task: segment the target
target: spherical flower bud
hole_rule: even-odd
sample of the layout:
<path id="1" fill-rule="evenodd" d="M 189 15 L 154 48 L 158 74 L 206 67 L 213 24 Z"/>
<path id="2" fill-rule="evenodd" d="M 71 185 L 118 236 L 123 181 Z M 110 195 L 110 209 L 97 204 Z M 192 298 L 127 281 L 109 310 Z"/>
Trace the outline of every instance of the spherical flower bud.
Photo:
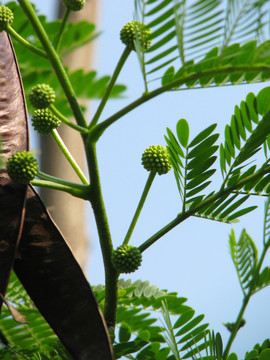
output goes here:
<path id="1" fill-rule="evenodd" d="M 53 129 L 57 129 L 60 125 L 61 124 L 61 120 L 54 115 L 49 109 L 39 109 L 34 111 L 32 118 L 32 124 L 35 130 L 39 133 L 43 135 L 48 135 Z"/>
<path id="2" fill-rule="evenodd" d="M 8 160 L 6 165 L 7 171 L 10 177 L 14 182 L 26 184 L 30 182 L 30 181 L 34 179 L 38 172 L 38 163 L 37 161 L 31 152 L 23 151 L 19 151 L 11 156 Z"/>
<path id="3" fill-rule="evenodd" d="M 47 107 L 55 101 L 55 97 L 56 97 L 55 93 L 53 89 L 50 85 L 46 84 L 39 84 L 35 86 L 34 86 L 31 91 L 29 95 L 29 100 L 31 104 L 34 108 L 41 109 L 47 108 Z"/>
<path id="4" fill-rule="evenodd" d="M 149 39 L 150 35 L 151 35 L 151 31 L 146 25 L 139 21 L 132 21 L 123 26 L 123 27 L 120 33 L 120 38 L 123 43 L 131 50 L 135 50 L 134 40 L 135 42 L 137 38 L 143 50 L 146 50 L 150 47 L 151 43 L 151 39 Z"/>
<path id="5" fill-rule="evenodd" d="M 86 0 L 63 0 L 63 2 L 65 6 L 73 11 L 78 11 L 82 10 L 85 5 Z"/>
<path id="6" fill-rule="evenodd" d="M 142 255 L 139 249 L 131 245 L 122 245 L 117 248 L 117 249 L 113 251 L 112 257 L 112 261 L 113 265 L 118 272 L 123 273 L 131 273 L 138 269 L 138 268 L 141 264 L 142 260 Z"/>
<path id="7" fill-rule="evenodd" d="M 171 169 L 172 165 L 171 165 L 168 152 L 166 148 L 160 145 L 152 145 L 146 149 L 142 155 L 142 164 L 147 171 L 154 171 L 158 172 L 159 175 L 165 174 Z"/>
<path id="8" fill-rule="evenodd" d="M 0 32 L 4 30 L 6 30 L 7 26 L 12 24 L 14 19 L 14 16 L 12 11 L 7 7 L 3 5 L 1 5 L 0 8 Z"/>

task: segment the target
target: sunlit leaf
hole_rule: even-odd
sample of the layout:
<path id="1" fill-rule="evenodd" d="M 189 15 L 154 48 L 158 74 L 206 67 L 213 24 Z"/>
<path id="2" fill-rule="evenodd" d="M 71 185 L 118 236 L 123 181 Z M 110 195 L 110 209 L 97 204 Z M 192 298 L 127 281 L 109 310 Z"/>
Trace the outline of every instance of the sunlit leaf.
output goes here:
<path id="1" fill-rule="evenodd" d="M 185 148 L 187 147 L 189 136 L 189 127 L 188 122 L 184 119 L 182 119 L 178 121 L 176 127 L 177 136 L 181 145 Z"/>

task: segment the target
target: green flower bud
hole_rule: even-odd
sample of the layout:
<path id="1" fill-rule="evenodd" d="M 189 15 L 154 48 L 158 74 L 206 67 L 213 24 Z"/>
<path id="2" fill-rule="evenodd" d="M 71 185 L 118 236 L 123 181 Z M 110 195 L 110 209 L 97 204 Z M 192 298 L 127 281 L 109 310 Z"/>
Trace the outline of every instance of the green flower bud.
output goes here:
<path id="1" fill-rule="evenodd" d="M 142 260 L 142 255 L 139 249 L 131 245 L 122 245 L 117 248 L 117 249 L 113 251 L 112 257 L 112 261 L 113 265 L 118 272 L 123 273 L 131 273 L 138 269 L 138 268 L 141 264 Z"/>
<path id="2" fill-rule="evenodd" d="M 166 148 L 160 145 L 152 145 L 146 149 L 142 155 L 142 164 L 147 171 L 154 171 L 158 172 L 159 175 L 165 174 L 171 169 L 172 165 L 171 165 L 168 152 Z"/>
<path id="3" fill-rule="evenodd" d="M 31 152 L 23 151 L 19 151 L 11 156 L 8 160 L 6 165 L 7 171 L 10 177 L 14 182 L 26 184 L 30 182 L 30 181 L 34 179 L 38 172 L 38 163 L 37 161 Z"/>
<path id="4" fill-rule="evenodd" d="M 123 43 L 131 50 L 135 50 L 134 40 L 135 42 L 137 38 L 143 50 L 147 50 L 150 46 L 151 45 L 151 41 L 149 38 L 150 34 L 151 36 L 151 31 L 146 25 L 139 21 L 132 21 L 123 26 L 123 27 L 120 33 L 120 38 Z"/>
<path id="5" fill-rule="evenodd" d="M 32 119 L 32 124 L 35 130 L 39 133 L 43 135 L 48 135 L 53 129 L 57 129 L 60 125 L 61 124 L 61 120 L 54 115 L 49 109 L 39 109 L 34 111 Z"/>
<path id="6" fill-rule="evenodd" d="M 46 84 L 39 84 L 35 86 L 34 86 L 31 91 L 29 95 L 29 100 L 33 107 L 38 109 L 42 109 L 46 108 L 55 101 L 55 97 L 56 97 L 55 93 L 53 89 L 50 85 Z"/>
<path id="7" fill-rule="evenodd" d="M 7 26 L 12 24 L 14 19 L 14 16 L 12 11 L 7 7 L 3 5 L 1 5 L 0 8 L 0 32 L 4 30 L 6 30 Z"/>
<path id="8" fill-rule="evenodd" d="M 82 10 L 85 5 L 86 0 L 63 0 L 63 2 L 65 6 L 73 11 L 78 11 Z"/>

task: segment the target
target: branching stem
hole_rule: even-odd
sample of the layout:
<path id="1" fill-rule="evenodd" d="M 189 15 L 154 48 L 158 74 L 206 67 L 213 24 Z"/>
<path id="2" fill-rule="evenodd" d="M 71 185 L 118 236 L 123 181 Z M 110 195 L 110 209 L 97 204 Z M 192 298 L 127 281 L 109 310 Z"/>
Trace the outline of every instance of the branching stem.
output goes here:
<path id="1" fill-rule="evenodd" d="M 88 128 L 82 127 L 76 124 L 68 119 L 59 111 L 57 109 L 52 103 L 50 106 L 50 110 L 64 123 L 70 127 L 84 134 L 90 133 L 89 132 Z"/>
<path id="2" fill-rule="evenodd" d="M 33 27 L 44 49 L 61 85 L 64 91 L 71 108 L 74 116 L 78 125 L 82 127 L 86 127 L 87 125 L 83 115 L 82 110 L 78 102 L 74 91 L 68 76 L 60 59 L 45 30 L 42 25 L 31 4 L 29 0 L 18 0 L 18 1 Z"/>
<path id="3" fill-rule="evenodd" d="M 102 192 L 99 175 L 99 171 L 95 145 L 89 141 L 87 144 L 87 157 L 90 176 L 91 184 L 91 193 L 90 200 L 93 210 L 96 222 L 103 259 L 105 272 L 105 296 L 104 315 L 109 329 L 115 329 L 117 302 L 118 276 L 119 276 L 112 264 L 111 258 L 113 247 L 109 225 L 104 202 Z"/>
<path id="4" fill-rule="evenodd" d="M 81 189 L 76 186 L 71 186 L 69 182 L 62 181 L 56 182 L 55 181 L 43 180 L 35 179 L 30 182 L 34 186 L 43 187 L 66 192 L 76 197 L 83 199 L 87 199 L 88 197 L 88 193 L 89 191 L 85 185 L 80 185 L 86 187 Z M 42 175 L 38 173 L 38 176 L 42 177 Z"/>
<path id="5" fill-rule="evenodd" d="M 57 34 L 53 43 L 56 51 L 58 52 L 60 47 L 63 33 L 68 21 L 71 11 L 71 9 L 70 8 L 66 8 L 66 10 L 63 19 L 62 19 L 59 31 Z"/>
<path id="6" fill-rule="evenodd" d="M 89 126 L 90 127 L 96 125 L 105 106 L 112 90 L 113 86 L 114 86 L 117 79 L 131 51 L 128 47 L 126 47 L 121 56 L 117 64 L 109 83 L 106 89 L 106 91 L 102 99 L 94 116 Z"/>
<path id="7" fill-rule="evenodd" d="M 76 173 L 81 180 L 83 184 L 88 185 L 89 185 L 89 183 L 83 172 L 79 166 L 76 161 L 73 157 L 64 143 L 56 129 L 53 129 L 51 133 L 51 135 L 64 155 Z"/>
<path id="8" fill-rule="evenodd" d="M 152 91 L 147 94 L 143 94 L 142 96 L 131 103 L 116 113 L 99 124 L 94 130 L 97 138 L 111 125 L 119 119 L 128 113 L 141 105 L 146 102 L 154 98 L 159 95 L 171 90 L 176 87 L 179 87 L 185 84 L 186 82 L 198 80 L 202 77 L 213 77 L 220 74 L 230 74 L 240 72 L 261 72 L 265 71 L 270 72 L 270 66 L 262 65 L 252 65 L 247 66 L 239 66 L 221 67 L 217 69 L 198 72 L 194 74 L 186 76 L 182 78 L 177 79 L 162 87 L 156 89 Z"/>
<path id="9" fill-rule="evenodd" d="M 270 171 L 268 167 L 264 167 L 253 174 L 243 179 L 237 183 L 217 192 L 203 201 L 197 206 L 183 213 L 181 213 L 174 219 L 169 223 L 152 236 L 142 244 L 139 247 L 139 249 L 142 253 L 144 251 L 172 229 L 197 212 L 211 204 L 223 196 L 229 194 L 238 189 L 240 189 L 246 184 L 255 180 Z"/>
<path id="10" fill-rule="evenodd" d="M 243 316 L 249 301 L 251 297 L 254 293 L 256 289 L 258 279 L 262 265 L 263 262 L 270 245 L 270 244 L 269 240 L 264 246 L 262 253 L 255 270 L 254 273 L 253 278 L 250 285 L 248 293 L 244 296 L 241 308 L 240 309 L 236 320 L 234 324 L 234 328 L 229 338 L 223 353 L 223 360 L 226 360 L 229 354 L 230 349 L 233 342 L 237 334 L 241 320 L 242 320 Z"/>
<path id="11" fill-rule="evenodd" d="M 23 46 L 34 53 L 46 59 L 48 59 L 46 52 L 45 52 L 27 41 L 27 40 L 22 37 L 9 25 L 7 27 L 7 31 L 12 38 L 14 39 Z"/>
<path id="12" fill-rule="evenodd" d="M 151 171 L 149 175 L 146 183 L 141 197 L 136 210 L 133 218 L 130 225 L 126 235 L 124 239 L 123 244 L 124 245 L 128 244 L 129 241 L 135 227 L 140 214 L 152 184 L 156 174 L 156 171 Z"/>

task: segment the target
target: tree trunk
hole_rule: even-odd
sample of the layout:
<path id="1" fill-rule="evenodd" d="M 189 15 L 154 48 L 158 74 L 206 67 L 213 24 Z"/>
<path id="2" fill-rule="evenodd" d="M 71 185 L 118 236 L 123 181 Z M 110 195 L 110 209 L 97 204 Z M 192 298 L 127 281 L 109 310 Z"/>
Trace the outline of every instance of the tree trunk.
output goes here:
<path id="1" fill-rule="evenodd" d="M 85 203 L 81 200 L 63 192 L 41 188 L 41 196 L 63 234 L 67 240 L 79 264 L 84 268 L 86 263 L 88 246 L 86 223 Z M 50 174 L 76 182 L 80 181 L 74 171 L 55 144 L 51 137 L 41 137 L 41 169 Z M 78 49 L 64 58 L 64 63 L 71 71 L 81 67 L 88 72 L 92 66 L 94 50 L 93 43 L 90 43 Z M 84 151 L 81 139 L 80 134 L 67 126 L 63 125 L 59 127 L 59 132 L 65 143 L 82 169 L 85 169 L 85 162 Z M 84 9 L 78 12 L 72 12 L 70 18 L 73 22 L 85 20 L 96 24 L 98 0 L 87 0 Z M 61 2 L 59 4 L 59 16 L 63 15 L 63 6 Z"/>

